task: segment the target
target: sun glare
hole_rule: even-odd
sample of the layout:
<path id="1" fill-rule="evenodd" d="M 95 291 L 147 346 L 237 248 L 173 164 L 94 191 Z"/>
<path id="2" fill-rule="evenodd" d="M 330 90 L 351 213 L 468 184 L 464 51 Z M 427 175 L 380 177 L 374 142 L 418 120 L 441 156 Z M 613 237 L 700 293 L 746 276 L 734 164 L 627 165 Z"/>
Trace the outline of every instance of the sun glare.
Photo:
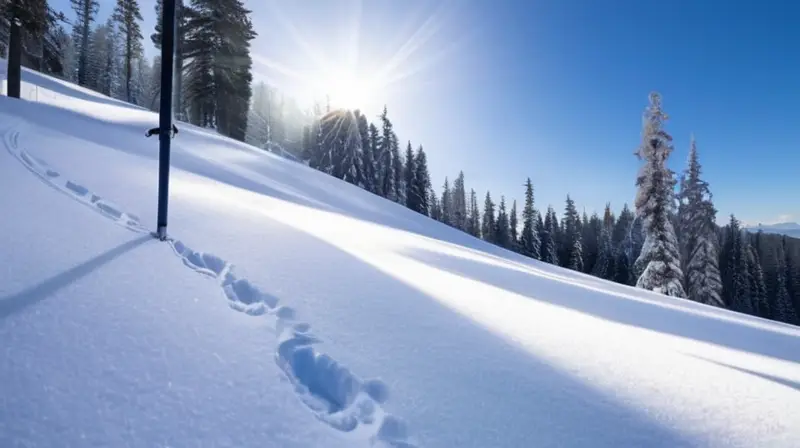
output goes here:
<path id="1" fill-rule="evenodd" d="M 365 77 L 359 76 L 355 73 L 344 71 L 334 71 L 318 73 L 321 78 L 315 91 L 315 96 L 319 98 L 326 98 L 330 100 L 331 108 L 360 109 L 368 108 L 372 89 L 370 81 Z"/>

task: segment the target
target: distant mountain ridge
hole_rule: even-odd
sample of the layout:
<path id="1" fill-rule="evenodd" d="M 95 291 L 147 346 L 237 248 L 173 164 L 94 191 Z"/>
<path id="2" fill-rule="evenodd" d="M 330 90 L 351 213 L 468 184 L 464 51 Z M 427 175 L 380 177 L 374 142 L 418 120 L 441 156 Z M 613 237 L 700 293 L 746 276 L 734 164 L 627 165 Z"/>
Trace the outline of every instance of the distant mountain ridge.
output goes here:
<path id="1" fill-rule="evenodd" d="M 763 231 L 764 233 L 781 234 L 796 238 L 800 238 L 800 224 L 793 222 L 784 222 L 786 223 L 766 224 L 760 224 L 756 226 L 746 227 L 746 231 L 754 232 Z"/>

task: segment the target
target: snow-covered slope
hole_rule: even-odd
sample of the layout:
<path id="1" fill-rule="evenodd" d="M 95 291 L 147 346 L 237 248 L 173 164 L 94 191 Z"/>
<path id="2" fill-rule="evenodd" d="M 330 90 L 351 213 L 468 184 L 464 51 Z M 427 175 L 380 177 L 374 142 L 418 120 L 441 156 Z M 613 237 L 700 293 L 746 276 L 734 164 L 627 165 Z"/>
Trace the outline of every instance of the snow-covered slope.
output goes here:
<path id="1" fill-rule="evenodd" d="M 800 329 L 610 283 L 527 259 L 487 244 L 302 165 L 184 124 L 173 144 L 169 231 L 175 242 L 161 243 L 147 237 L 155 222 L 158 143 L 142 135 L 158 121 L 153 114 L 26 71 L 26 81 L 52 90 L 35 102 L 0 99 L 0 129 L 5 150 L 0 152 L 0 255 L 0 385 L 0 446 L 286 447 L 389 446 L 401 447 L 688 446 L 793 447 L 800 441 Z"/>

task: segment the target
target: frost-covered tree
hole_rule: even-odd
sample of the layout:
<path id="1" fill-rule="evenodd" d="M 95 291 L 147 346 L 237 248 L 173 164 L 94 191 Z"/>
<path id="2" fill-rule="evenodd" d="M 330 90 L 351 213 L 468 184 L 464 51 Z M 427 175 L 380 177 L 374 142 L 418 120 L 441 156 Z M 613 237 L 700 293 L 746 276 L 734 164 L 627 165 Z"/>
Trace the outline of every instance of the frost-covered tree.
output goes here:
<path id="1" fill-rule="evenodd" d="M 718 240 L 716 233 L 716 213 L 708 183 L 701 178 L 702 168 L 700 164 L 695 139 L 691 138 L 688 165 L 682 177 L 679 198 L 678 220 L 681 226 L 683 262 L 688 298 L 699 302 L 721 307 L 725 304 L 722 299 L 722 283 L 719 262 Z"/>
<path id="2" fill-rule="evenodd" d="M 501 200 L 499 205 L 497 218 L 495 222 L 495 235 L 493 242 L 499 246 L 505 248 L 511 248 L 511 242 L 509 220 L 505 202 L 505 198 L 501 195 Z"/>
<path id="3" fill-rule="evenodd" d="M 511 210 L 509 215 L 510 237 L 510 248 L 513 250 L 518 251 L 520 242 L 519 237 L 518 222 L 517 205 L 516 200 L 513 200 Z"/>
<path id="4" fill-rule="evenodd" d="M 364 174 L 371 177 L 367 182 L 372 184 L 372 192 L 379 195 L 383 195 L 381 172 L 382 167 L 381 150 L 381 139 L 379 130 L 374 123 L 370 123 L 368 128 L 369 140 L 369 148 L 371 149 L 372 157 L 372 163 Z"/>
<path id="5" fill-rule="evenodd" d="M 378 176 L 380 188 L 379 194 L 391 200 L 396 200 L 396 186 L 394 174 L 394 162 L 393 151 L 397 144 L 397 139 L 391 122 L 388 117 L 388 112 L 385 106 L 380 117 L 382 127 L 381 138 L 378 146 L 379 150 L 376 153 L 376 158 L 378 169 Z"/>
<path id="6" fill-rule="evenodd" d="M 458 229 L 462 230 L 466 230 L 467 209 L 464 173 L 462 170 L 456 178 L 453 184 L 452 197 L 452 202 L 453 226 Z"/>
<path id="7" fill-rule="evenodd" d="M 583 270 L 583 251 L 580 218 L 574 202 L 568 194 L 567 196 L 564 217 L 562 221 L 562 225 L 564 233 L 564 249 L 562 265 L 577 270 L 574 266 L 579 266 L 581 271 Z"/>
<path id="8" fill-rule="evenodd" d="M 522 254 L 535 259 L 541 259 L 541 241 L 536 227 L 537 221 L 536 212 L 534 206 L 534 192 L 531 180 L 528 178 L 525 185 L 525 202 L 522 213 L 523 226 L 520 238 L 520 250 Z"/>
<path id="9" fill-rule="evenodd" d="M 76 77 L 79 85 L 83 86 L 87 86 L 89 82 L 88 76 L 90 52 L 90 38 L 92 30 L 92 24 L 95 20 L 99 8 L 99 4 L 98 0 L 70 0 L 72 8 L 76 12 L 76 17 L 73 23 L 73 34 L 72 38 L 78 60 Z"/>
<path id="10" fill-rule="evenodd" d="M 637 156 L 644 162 L 639 172 L 636 183 L 637 187 L 636 208 L 637 215 L 642 219 L 645 239 L 641 253 L 635 263 L 635 271 L 640 273 L 636 285 L 637 287 L 662 293 L 669 296 L 686 297 L 683 285 L 683 273 L 680 266 L 680 254 L 677 240 L 670 218 L 674 202 L 674 176 L 667 166 L 667 161 L 672 151 L 671 136 L 662 128 L 667 115 L 662 110 L 660 94 L 652 93 L 650 97 L 650 104 L 645 113 L 642 140 Z"/>
<path id="11" fill-rule="evenodd" d="M 409 209 L 418 212 L 422 212 L 420 200 L 421 200 L 420 192 L 417 190 L 419 185 L 416 181 L 416 173 L 417 175 L 415 154 L 410 141 L 409 141 L 406 148 L 404 170 L 404 181 L 406 205 Z"/>
<path id="12" fill-rule="evenodd" d="M 428 168 L 426 153 L 420 144 L 415 156 L 415 174 L 414 178 L 415 186 L 414 192 L 418 195 L 419 207 L 419 213 L 430 216 L 430 199 L 427 193 L 431 188 L 432 185 Z"/>
<path id="13" fill-rule="evenodd" d="M 134 66 L 136 60 L 142 56 L 143 50 L 142 41 L 143 37 L 141 30 L 140 22 L 143 20 L 138 2 L 137 0 L 117 0 L 116 6 L 112 17 L 122 36 L 124 85 L 126 101 L 133 103 L 135 102 L 135 94 L 132 88 L 133 84 Z"/>
<path id="14" fill-rule="evenodd" d="M 476 192 L 471 188 L 470 195 L 470 203 L 468 220 L 467 227 L 467 233 L 478 238 L 481 238 L 481 219 L 480 210 L 478 205 Z"/>
<path id="15" fill-rule="evenodd" d="M 361 142 L 362 166 L 363 170 L 362 179 L 363 187 L 368 191 L 375 193 L 375 168 L 374 149 L 372 145 L 372 139 L 370 135 L 370 126 L 365 115 L 358 110 L 355 111 L 356 119 L 359 135 Z M 425 198 L 424 188 L 420 193 Z M 377 129 L 375 128 L 376 141 L 377 139 Z"/>
<path id="16" fill-rule="evenodd" d="M 484 203 L 484 208 L 482 220 L 481 232 L 485 241 L 489 242 L 493 242 L 496 235 L 495 228 L 495 217 L 494 204 L 491 198 L 490 192 L 487 191 Z"/>
<path id="17" fill-rule="evenodd" d="M 448 225 L 453 225 L 453 215 L 452 192 L 448 178 L 446 177 L 444 182 L 442 194 L 440 203 L 441 207 L 442 222 Z"/>
<path id="18" fill-rule="evenodd" d="M 776 281 L 776 290 L 773 313 L 773 318 L 780 321 L 793 324 L 798 322 L 798 316 L 792 304 L 791 296 L 787 287 L 789 280 L 786 275 L 786 257 L 781 246 L 776 251 L 777 272 Z"/>

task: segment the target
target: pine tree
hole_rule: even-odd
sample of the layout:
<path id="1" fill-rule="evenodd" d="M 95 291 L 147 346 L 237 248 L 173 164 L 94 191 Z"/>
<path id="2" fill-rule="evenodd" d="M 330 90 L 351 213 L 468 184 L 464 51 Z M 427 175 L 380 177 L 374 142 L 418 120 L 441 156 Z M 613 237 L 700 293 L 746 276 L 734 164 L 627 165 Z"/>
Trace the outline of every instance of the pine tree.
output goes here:
<path id="1" fill-rule="evenodd" d="M 89 48 L 92 23 L 95 21 L 99 6 L 98 0 L 70 0 L 72 7 L 76 14 L 76 18 L 73 23 L 73 40 L 78 58 L 77 71 L 77 80 L 79 85 L 84 86 L 88 86 L 89 54 Z"/>
<path id="2" fill-rule="evenodd" d="M 448 225 L 453 226 L 452 193 L 450 186 L 448 178 L 446 177 L 444 182 L 442 195 L 440 203 L 441 207 L 442 222 Z"/>
<path id="3" fill-rule="evenodd" d="M 393 199 L 396 203 L 405 204 L 406 200 L 405 195 L 405 191 L 403 175 L 403 166 L 401 156 L 400 158 L 399 142 L 396 136 L 394 136 L 391 147 L 392 167 L 393 171 L 392 172 L 394 188 Z"/>
<path id="4" fill-rule="evenodd" d="M 377 128 L 371 128 L 364 114 L 357 110 L 355 113 L 359 136 L 361 143 L 362 164 L 363 170 L 361 182 L 363 183 L 363 188 L 371 192 L 375 193 L 375 165 L 373 141 L 371 137 L 371 129 L 374 129 L 375 135 L 375 140 L 377 140 Z M 425 190 L 420 190 L 424 192 Z"/>
<path id="5" fill-rule="evenodd" d="M 786 276 L 786 265 L 785 261 L 786 257 L 782 248 L 779 248 L 776 252 L 777 266 L 776 295 L 773 310 L 773 318 L 780 321 L 792 324 L 798 323 L 798 317 L 792 304 L 790 294 L 787 287 L 789 280 Z"/>
<path id="6" fill-rule="evenodd" d="M 635 272 L 640 273 L 636 287 L 656 291 L 669 296 L 685 297 L 683 285 L 683 273 L 680 267 L 680 254 L 677 241 L 670 217 L 673 202 L 674 174 L 666 167 L 666 162 L 672 150 L 671 137 L 662 129 L 666 117 L 661 108 L 661 97 L 654 92 L 650 96 L 650 104 L 645 114 L 645 119 L 642 143 L 637 153 L 638 157 L 645 162 L 641 168 L 636 183 L 638 188 L 636 200 L 636 211 L 643 221 L 645 240 L 642 251 L 635 263 Z"/>
<path id="7" fill-rule="evenodd" d="M 466 195 L 464 174 L 462 170 L 453 183 L 452 198 L 452 209 L 453 221 L 452 225 L 456 228 L 462 230 L 466 230 L 466 220 L 467 216 L 466 203 Z"/>
<path id="8" fill-rule="evenodd" d="M 419 146 L 415 157 L 414 166 L 416 172 L 414 178 L 415 187 L 413 192 L 418 196 L 419 212 L 430 216 L 431 208 L 428 192 L 431 188 L 431 181 L 428 169 L 426 155 L 422 146 Z"/>
<path id="9" fill-rule="evenodd" d="M 766 318 L 771 316 L 765 281 L 764 274 L 759 255 L 756 250 L 751 244 L 747 244 L 746 253 L 747 259 L 749 287 L 751 295 L 751 301 L 753 305 L 753 311 L 755 315 Z"/>
<path id="10" fill-rule="evenodd" d="M 416 164 L 415 155 L 410 141 L 409 141 L 406 149 L 404 171 L 404 180 L 406 205 L 410 210 L 422 213 L 420 192 L 416 190 L 419 186 L 416 180 Z"/>
<path id="11" fill-rule="evenodd" d="M 396 136 L 394 133 L 392 124 L 388 117 L 387 109 L 385 106 L 380 117 L 382 128 L 381 138 L 378 146 L 379 150 L 376 155 L 377 155 L 378 176 L 380 188 L 379 194 L 391 200 L 396 200 L 396 188 L 394 174 L 394 168 L 393 147 L 395 146 Z"/>
<path id="12" fill-rule="evenodd" d="M 481 232 L 485 241 L 490 242 L 495 242 L 494 238 L 496 234 L 495 229 L 495 219 L 494 204 L 491 199 L 490 192 L 487 191 L 484 204 L 484 210 L 482 220 Z"/>
<path id="13" fill-rule="evenodd" d="M 559 226 L 554 209 L 550 206 L 548 206 L 543 226 L 545 230 L 544 238 L 541 241 L 541 249 L 542 261 L 558 266 L 559 264 L 559 243 L 560 239 L 559 230 Z"/>
<path id="14" fill-rule="evenodd" d="M 241 0 L 192 0 L 192 9 L 182 8 L 181 15 L 186 17 L 185 25 L 179 25 L 179 35 L 175 37 L 182 49 L 181 57 L 176 59 L 176 66 L 180 67 L 177 60 L 192 60 L 186 67 L 188 108 L 194 124 L 209 126 L 208 118 L 213 108 L 213 125 L 220 134 L 244 141 L 246 133 L 250 99 L 252 95 L 252 59 L 250 53 L 250 43 L 256 36 L 250 17 L 250 11 L 245 8 Z M 202 122 L 194 122 L 199 116 Z"/>
<path id="15" fill-rule="evenodd" d="M 520 245 L 518 226 L 517 205 L 516 200 L 512 201 L 512 206 L 509 217 L 510 233 L 510 248 L 515 251 L 519 251 Z"/>
<path id="16" fill-rule="evenodd" d="M 753 309 L 751 299 L 750 283 L 748 279 L 748 271 L 746 251 L 746 247 L 739 221 L 732 214 L 725 235 L 725 246 L 721 258 L 724 262 L 723 279 L 723 292 L 728 308 L 744 313 L 753 314 Z"/>
<path id="17" fill-rule="evenodd" d="M 477 201 L 477 196 L 475 191 L 471 188 L 470 195 L 470 203 L 468 223 L 468 227 L 467 231 L 469 234 L 478 238 L 481 238 L 481 217 L 479 207 Z"/>
<path id="18" fill-rule="evenodd" d="M 494 227 L 495 236 L 493 242 L 499 246 L 505 248 L 510 248 L 511 240 L 510 235 L 509 220 L 506 208 L 504 196 L 501 196 L 501 200 L 499 205 L 497 218 L 495 222 L 495 229 Z"/>
<path id="19" fill-rule="evenodd" d="M 522 213 L 523 221 L 523 225 L 522 232 L 520 236 L 520 250 L 522 254 L 535 259 L 541 259 L 541 250 L 542 242 L 539 237 L 536 226 L 537 220 L 536 212 L 534 206 L 534 195 L 533 186 L 529 177 L 525 185 L 526 189 L 525 194 L 525 202 Z"/>
<path id="20" fill-rule="evenodd" d="M 574 202 L 568 194 L 567 196 L 564 217 L 562 221 L 562 225 L 564 230 L 564 248 L 563 265 L 573 270 L 578 265 L 583 270 L 583 253 L 581 237 L 581 228 L 580 219 Z"/>
<path id="21" fill-rule="evenodd" d="M 430 213 L 430 217 L 435 220 L 442 222 L 442 213 L 441 206 L 438 199 L 437 194 L 433 188 L 431 187 L 428 192 Z"/>
<path id="22" fill-rule="evenodd" d="M 616 259 L 612 245 L 611 234 L 611 230 L 612 226 L 607 224 L 602 226 L 598 244 L 598 253 L 597 258 L 592 269 L 592 275 L 604 279 L 613 280 L 615 266 L 614 265 Z"/>
<path id="23" fill-rule="evenodd" d="M 143 36 L 141 32 L 140 22 L 143 20 L 137 0 L 117 0 L 116 7 L 112 16 L 118 27 L 124 39 L 124 83 L 126 100 L 131 103 L 135 103 L 134 93 L 132 89 L 132 85 L 134 66 L 134 62 L 142 56 L 143 50 L 142 42 Z"/>
<path id="24" fill-rule="evenodd" d="M 372 123 L 370 123 L 368 128 L 369 142 L 369 148 L 371 149 L 372 157 L 372 161 L 371 168 L 367 168 L 366 174 L 370 179 L 366 181 L 372 185 L 372 192 L 378 195 L 384 195 L 381 173 L 383 168 L 381 156 L 381 139 L 379 129 Z"/>
<path id="25" fill-rule="evenodd" d="M 694 137 L 691 141 L 688 165 L 682 177 L 679 199 L 678 219 L 681 231 L 683 268 L 685 275 L 688 298 L 700 302 L 720 307 L 724 305 L 722 298 L 722 282 L 719 267 L 719 256 L 716 240 L 716 213 L 708 183 L 701 179 L 701 169 Z"/>

